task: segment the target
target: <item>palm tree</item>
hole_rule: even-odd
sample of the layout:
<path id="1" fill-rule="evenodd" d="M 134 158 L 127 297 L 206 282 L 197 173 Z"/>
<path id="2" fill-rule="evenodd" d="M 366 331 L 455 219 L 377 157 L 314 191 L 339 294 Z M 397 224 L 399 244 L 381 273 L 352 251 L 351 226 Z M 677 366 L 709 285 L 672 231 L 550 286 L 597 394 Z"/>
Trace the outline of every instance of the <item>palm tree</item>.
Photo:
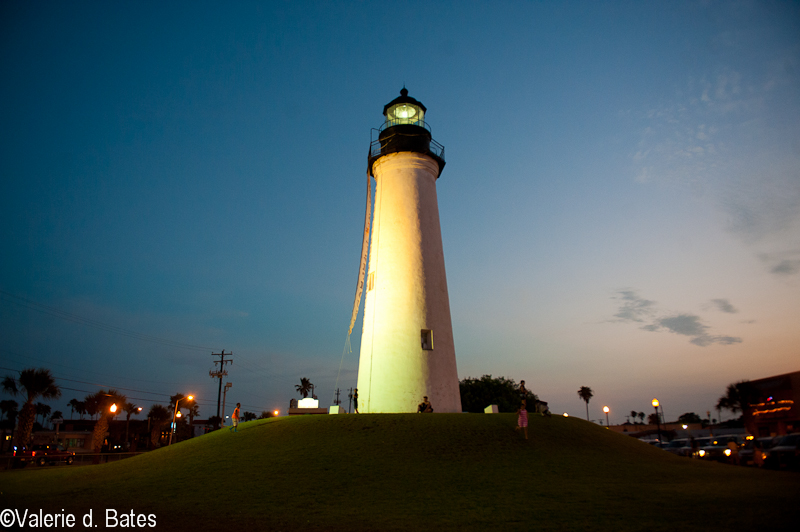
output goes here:
<path id="1" fill-rule="evenodd" d="M 126 400 L 125 396 L 112 389 L 107 391 L 101 390 L 86 397 L 86 403 L 96 406 L 96 412 L 99 416 L 94 428 L 92 436 L 92 447 L 94 452 L 100 454 L 107 433 L 110 419 L 114 417 Z M 99 463 L 100 458 L 99 454 L 94 457 L 94 463 Z M 111 412 L 112 405 L 116 405 L 117 409 L 113 412 Z"/>
<path id="2" fill-rule="evenodd" d="M 742 381 L 728 385 L 725 395 L 721 396 L 717 402 L 716 409 L 718 412 L 723 409 L 730 410 L 734 415 L 738 412 L 742 412 L 747 408 L 757 399 L 757 392 L 748 381 Z"/>
<path id="3" fill-rule="evenodd" d="M 630 414 L 630 418 L 631 418 L 633 423 L 635 424 L 638 413 L 635 411 L 631 411 Z"/>
<path id="4" fill-rule="evenodd" d="M 53 423 L 53 420 L 61 419 L 63 418 L 63 414 L 60 410 L 56 410 L 55 412 L 54 410 L 50 416 L 50 422 Z"/>
<path id="5" fill-rule="evenodd" d="M 98 412 L 100 408 L 100 404 L 104 398 L 102 396 L 98 396 L 97 393 L 86 395 L 83 401 L 85 412 L 90 415 L 93 420 L 94 417 Z"/>
<path id="6" fill-rule="evenodd" d="M 150 435 L 150 445 L 154 449 L 159 442 L 161 430 L 164 425 L 171 419 L 168 409 L 162 405 L 155 404 L 150 407 L 148 415 L 150 419 L 151 434 Z"/>
<path id="7" fill-rule="evenodd" d="M 136 405 L 126 401 L 124 404 L 123 409 L 126 413 L 126 430 L 125 439 L 126 445 L 130 446 L 129 437 L 129 424 L 130 418 L 132 414 L 138 414 L 142 409 Z"/>
<path id="8" fill-rule="evenodd" d="M 42 416 L 41 426 L 43 426 L 45 422 L 45 417 L 52 411 L 50 406 L 40 402 L 37 402 L 35 406 L 36 412 L 36 416 Z"/>
<path id="9" fill-rule="evenodd" d="M 84 418 L 82 417 L 86 412 L 86 405 L 84 401 L 77 401 L 76 408 L 76 412 L 79 413 L 79 419 L 81 420 Z"/>
<path id="10" fill-rule="evenodd" d="M 61 396 L 61 391 L 49 369 L 41 368 L 30 368 L 21 371 L 17 379 L 7 375 L 3 380 L 3 390 L 15 396 L 24 393 L 28 396 L 19 414 L 19 428 L 16 445 L 20 447 L 28 445 L 31 437 L 31 433 L 36 415 L 35 399 L 40 397 L 44 399 L 53 399 Z"/>
<path id="11" fill-rule="evenodd" d="M 193 421 L 196 416 L 199 416 L 199 407 L 196 402 L 192 402 L 188 407 L 188 411 L 190 434 L 189 438 L 194 437 L 194 432 Z"/>
<path id="12" fill-rule="evenodd" d="M 300 394 L 305 398 L 307 398 L 309 394 L 313 387 L 313 385 L 308 378 L 301 378 L 301 384 L 295 386 L 296 390 Z"/>
<path id="13" fill-rule="evenodd" d="M 638 417 L 642 423 L 644 423 L 643 422 L 645 418 L 645 413 L 643 412 L 638 412 Z"/>
<path id="14" fill-rule="evenodd" d="M 74 412 L 79 411 L 78 405 L 80 403 L 75 397 L 68 402 L 68 406 L 70 406 L 71 410 L 71 414 L 70 419 L 72 419 L 73 418 Z"/>
<path id="15" fill-rule="evenodd" d="M 586 404 L 587 422 L 589 419 L 588 404 L 593 395 L 591 388 L 585 386 L 581 386 L 581 388 L 577 391 L 578 395 Z"/>

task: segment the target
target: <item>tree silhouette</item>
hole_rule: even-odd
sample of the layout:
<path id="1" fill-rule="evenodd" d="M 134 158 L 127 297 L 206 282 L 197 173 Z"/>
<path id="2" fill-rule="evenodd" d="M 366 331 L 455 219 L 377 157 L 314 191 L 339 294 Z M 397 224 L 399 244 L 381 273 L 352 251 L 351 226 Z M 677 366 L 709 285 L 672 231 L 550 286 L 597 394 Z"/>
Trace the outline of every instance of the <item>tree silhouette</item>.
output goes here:
<path id="1" fill-rule="evenodd" d="M 49 405 L 39 402 L 35 404 L 36 416 L 41 416 L 42 421 L 41 422 L 42 427 L 45 422 L 45 417 L 51 412 L 51 408 Z"/>
<path id="2" fill-rule="evenodd" d="M 96 414 L 98 414 L 98 419 L 95 425 L 92 436 L 92 445 L 94 453 L 101 453 L 107 430 L 108 432 L 109 421 L 118 413 L 119 413 L 126 402 L 126 397 L 115 390 L 109 389 L 107 392 L 101 389 L 97 392 L 86 397 L 87 404 L 92 403 L 96 408 Z M 116 412 L 111 412 L 111 408 L 115 403 L 117 407 Z M 99 454 L 94 457 L 94 463 L 99 463 Z"/>
<path id="3" fill-rule="evenodd" d="M 3 447 L 5 440 L 6 429 L 11 428 L 11 439 L 13 440 L 16 421 L 18 414 L 18 408 L 19 406 L 17 402 L 13 400 L 2 400 L 0 403 L 0 410 L 5 417 L 6 418 L 2 421 L 3 433 L 3 437 L 0 441 L 0 452 L 4 451 Z"/>
<path id="4" fill-rule="evenodd" d="M 28 445 L 31 437 L 31 433 L 36 415 L 35 400 L 40 397 L 44 399 L 53 399 L 61 396 L 61 389 L 55 384 L 55 380 L 50 370 L 42 368 L 30 368 L 21 371 L 18 379 L 7 375 L 3 380 L 3 390 L 12 395 L 26 394 L 27 398 L 19 414 L 19 429 L 17 433 L 17 446 L 20 447 Z"/>
<path id="5" fill-rule="evenodd" d="M 581 386 L 577 393 L 580 398 L 586 403 L 586 407 L 587 421 L 589 420 L 588 404 L 593 395 L 591 388 L 585 386 Z"/>
<path id="6" fill-rule="evenodd" d="M 164 425 L 167 424 L 171 417 L 167 408 L 162 405 L 155 404 L 151 406 L 148 415 L 150 422 L 151 431 L 150 438 L 150 444 L 151 448 L 155 448 L 159 444 L 161 431 Z"/>
<path id="7" fill-rule="evenodd" d="M 725 409 L 731 411 L 734 415 L 738 412 L 742 412 L 758 399 L 758 393 L 748 381 L 740 381 L 740 382 L 729 384 L 724 395 L 720 397 L 716 405 L 718 411 Z"/>
<path id="8" fill-rule="evenodd" d="M 303 396 L 303 398 L 307 398 L 313 387 L 313 385 L 308 378 L 301 378 L 301 383 L 295 386 L 297 392 Z"/>
<path id="9" fill-rule="evenodd" d="M 477 413 L 483 413 L 485 408 L 490 405 L 497 404 L 499 412 L 514 412 L 519 408 L 522 397 L 520 395 L 519 386 L 514 380 L 503 377 L 494 378 L 490 375 L 485 375 L 478 379 L 470 377 L 462 379 L 459 383 L 459 388 L 463 411 Z M 527 410 L 535 411 L 538 398 L 529 389 L 525 397 Z"/>
<path id="10" fill-rule="evenodd" d="M 122 408 L 126 413 L 126 425 L 125 442 L 129 447 L 129 423 L 131 415 L 138 414 L 141 410 L 138 406 L 127 401 L 126 400 Z"/>

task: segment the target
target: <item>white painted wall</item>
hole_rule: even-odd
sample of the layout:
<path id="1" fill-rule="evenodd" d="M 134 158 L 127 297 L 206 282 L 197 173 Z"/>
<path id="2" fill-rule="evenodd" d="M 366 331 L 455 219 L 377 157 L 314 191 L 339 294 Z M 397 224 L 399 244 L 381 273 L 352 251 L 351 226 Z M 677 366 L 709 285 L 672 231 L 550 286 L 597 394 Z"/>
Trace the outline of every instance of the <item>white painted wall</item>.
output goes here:
<path id="1" fill-rule="evenodd" d="M 436 190 L 438 164 L 428 155 L 410 152 L 387 154 L 376 161 L 372 168 L 377 184 L 368 272 L 365 284 L 366 296 L 358 379 L 359 411 L 364 413 L 414 412 L 425 395 L 429 397 L 435 412 L 461 412 L 461 408 Z M 433 329 L 433 350 L 422 350 L 421 329 Z"/>

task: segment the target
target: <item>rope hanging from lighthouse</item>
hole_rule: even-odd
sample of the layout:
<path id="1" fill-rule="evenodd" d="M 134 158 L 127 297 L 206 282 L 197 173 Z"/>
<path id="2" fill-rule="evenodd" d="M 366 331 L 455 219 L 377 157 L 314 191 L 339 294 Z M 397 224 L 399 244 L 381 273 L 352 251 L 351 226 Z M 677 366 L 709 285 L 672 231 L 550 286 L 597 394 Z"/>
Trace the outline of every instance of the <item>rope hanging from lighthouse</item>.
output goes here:
<path id="1" fill-rule="evenodd" d="M 356 321 L 362 297 L 368 254 L 371 220 L 371 184 L 369 170 L 367 173 L 367 198 L 363 237 L 358 281 L 357 286 L 351 319 L 348 332 L 348 338 L 351 333 Z"/>
<path id="2" fill-rule="evenodd" d="M 367 196 L 365 220 L 360 263 L 359 274 L 351 319 L 341 359 L 334 390 L 338 389 L 338 383 L 345 354 L 352 351 L 350 341 L 350 336 L 357 318 L 358 313 L 362 296 L 368 256 L 370 230 L 371 224 L 371 177 L 368 169 L 367 174 Z"/>

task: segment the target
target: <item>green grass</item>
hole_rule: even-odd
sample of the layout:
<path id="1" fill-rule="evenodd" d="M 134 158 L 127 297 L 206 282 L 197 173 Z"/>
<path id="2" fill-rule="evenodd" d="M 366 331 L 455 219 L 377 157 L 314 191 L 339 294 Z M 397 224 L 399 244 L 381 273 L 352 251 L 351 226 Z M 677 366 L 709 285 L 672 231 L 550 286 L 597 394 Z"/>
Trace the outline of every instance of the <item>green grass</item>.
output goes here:
<path id="1" fill-rule="evenodd" d="M 793 529 L 800 517 L 800 475 L 724 465 L 678 458 L 630 438 L 574 418 L 532 416 L 529 441 L 514 430 L 515 416 L 511 414 L 391 415 L 306 416 L 261 420 L 242 424 L 237 434 L 223 430 L 126 460 L 98 466 L 30 468 L 0 473 L 0 507 L 46 509 L 79 515 L 91 508 L 100 521 L 106 508 L 156 515 L 159 530 L 216 530 L 230 526 L 245 530 L 511 530 L 730 530 Z"/>

